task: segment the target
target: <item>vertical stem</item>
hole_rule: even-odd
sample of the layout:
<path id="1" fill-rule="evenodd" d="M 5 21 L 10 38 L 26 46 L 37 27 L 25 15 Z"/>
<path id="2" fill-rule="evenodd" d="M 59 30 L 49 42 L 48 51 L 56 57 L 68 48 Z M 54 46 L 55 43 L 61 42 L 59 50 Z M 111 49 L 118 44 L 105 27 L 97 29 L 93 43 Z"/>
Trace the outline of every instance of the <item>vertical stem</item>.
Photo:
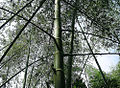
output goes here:
<path id="1" fill-rule="evenodd" d="M 67 72 L 68 70 L 67 75 L 67 88 L 71 88 L 72 86 L 71 87 L 72 74 L 72 66 L 73 56 L 69 56 L 68 59 L 68 68 Z M 75 8 L 73 12 L 73 15 L 71 28 L 72 30 L 71 41 L 70 54 L 74 53 L 73 52 L 74 47 L 73 49 L 74 46 L 73 45 L 74 37 L 74 31 L 75 23 L 75 19 L 77 11 L 76 8 Z M 75 5 L 76 7 L 77 1 L 77 0 L 76 0 Z"/>
<path id="2" fill-rule="evenodd" d="M 64 72 L 63 69 L 63 52 L 62 45 L 61 34 L 61 30 L 60 15 L 60 0 L 55 0 L 55 11 L 54 15 L 55 13 L 54 27 L 54 31 L 55 33 L 54 34 L 57 45 L 55 45 L 55 56 L 54 63 L 54 67 L 56 71 L 54 75 L 54 78 L 55 88 L 65 88 Z"/>
<path id="3" fill-rule="evenodd" d="M 31 40 L 31 35 L 30 37 L 30 43 L 28 47 L 29 47 L 28 50 L 28 54 L 26 62 L 26 66 L 24 78 L 23 88 L 25 88 L 26 84 L 27 76 L 28 67 L 30 54 L 30 50 Z"/>
<path id="4" fill-rule="evenodd" d="M 29 59 L 29 53 L 27 59 L 26 63 L 26 67 L 25 71 L 24 80 L 23 88 L 25 88 L 26 84 L 27 74 L 28 67 Z M 29 49 L 29 51 L 30 51 L 30 50 Z"/>
<path id="5" fill-rule="evenodd" d="M 28 83 L 28 88 L 30 88 L 32 78 L 34 67 L 35 66 L 33 66 L 31 71 L 29 84 Z"/>

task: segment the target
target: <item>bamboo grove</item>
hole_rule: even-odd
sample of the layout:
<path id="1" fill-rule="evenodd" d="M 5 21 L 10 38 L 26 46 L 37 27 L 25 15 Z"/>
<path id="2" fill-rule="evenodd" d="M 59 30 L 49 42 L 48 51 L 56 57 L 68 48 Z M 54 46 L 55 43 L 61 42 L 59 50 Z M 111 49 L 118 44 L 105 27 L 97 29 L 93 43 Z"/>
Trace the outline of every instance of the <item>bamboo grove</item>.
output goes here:
<path id="1" fill-rule="evenodd" d="M 119 50 L 120 52 L 120 41 L 119 37 L 120 31 L 119 27 L 120 19 L 119 15 L 120 11 L 120 4 L 119 0 L 7 0 L 0 3 L 0 35 L 1 33 L 0 42 L 1 43 L 0 50 L 0 88 L 93 88 L 89 86 L 89 77 L 86 77 L 87 73 L 86 68 L 90 65 L 90 61 L 93 60 L 96 62 L 97 66 L 105 85 L 105 88 L 111 88 L 106 78 L 105 73 L 102 69 L 97 58 L 98 56 L 107 55 L 120 55 Z M 107 50 L 115 48 L 116 52 L 110 52 L 106 53 L 104 52 L 100 52 L 102 49 Z"/>

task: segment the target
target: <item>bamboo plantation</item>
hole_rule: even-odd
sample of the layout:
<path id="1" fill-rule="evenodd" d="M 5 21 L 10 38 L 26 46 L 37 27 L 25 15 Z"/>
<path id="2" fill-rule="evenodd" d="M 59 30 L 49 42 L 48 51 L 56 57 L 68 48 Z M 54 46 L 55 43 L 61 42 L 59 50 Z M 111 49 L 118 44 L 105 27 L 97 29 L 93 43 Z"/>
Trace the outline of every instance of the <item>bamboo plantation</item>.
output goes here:
<path id="1" fill-rule="evenodd" d="M 120 75 L 119 77 L 120 69 L 120 62 L 108 73 L 104 72 L 99 63 L 98 57 L 106 55 L 115 55 L 119 56 L 120 54 L 120 10 L 120 0 L 6 0 L 0 2 L 0 88 L 120 88 Z M 95 68 L 91 62 L 94 61 L 99 68 Z M 114 52 L 110 51 L 114 49 Z M 103 52 L 105 51 L 109 53 Z"/>

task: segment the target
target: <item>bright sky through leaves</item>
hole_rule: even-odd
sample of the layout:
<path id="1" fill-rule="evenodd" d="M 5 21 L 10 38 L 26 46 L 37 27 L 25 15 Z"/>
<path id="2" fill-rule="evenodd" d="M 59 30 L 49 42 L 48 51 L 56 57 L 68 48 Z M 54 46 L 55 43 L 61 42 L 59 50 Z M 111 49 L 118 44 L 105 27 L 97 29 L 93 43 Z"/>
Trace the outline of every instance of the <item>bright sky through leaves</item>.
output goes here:
<path id="1" fill-rule="evenodd" d="M 103 71 L 108 72 L 110 72 L 112 69 L 113 68 L 115 67 L 119 60 L 119 56 L 117 55 L 104 55 L 102 56 L 98 56 L 97 58 L 100 65 Z M 93 61 L 93 65 L 97 68 L 97 66 L 95 62 L 96 61 Z M 107 51 L 102 50 L 101 53 L 103 51 L 107 53 Z M 113 50 L 112 49 L 112 51 L 113 51 Z"/>

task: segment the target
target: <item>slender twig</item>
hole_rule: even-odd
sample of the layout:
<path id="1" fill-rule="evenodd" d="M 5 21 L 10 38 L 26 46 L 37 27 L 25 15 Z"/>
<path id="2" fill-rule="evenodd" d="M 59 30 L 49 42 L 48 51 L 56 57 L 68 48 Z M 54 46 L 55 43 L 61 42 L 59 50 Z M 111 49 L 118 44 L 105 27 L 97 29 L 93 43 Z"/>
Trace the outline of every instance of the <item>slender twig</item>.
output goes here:
<path id="1" fill-rule="evenodd" d="M 1 51 L 6 48 L 6 47 L 10 45 L 11 44 L 8 44 L 6 45 L 0 49 L 0 51 Z"/>
<path id="2" fill-rule="evenodd" d="M 0 21 L 3 20 L 7 20 L 9 19 L 1 18 L 0 17 Z"/>
<path id="3" fill-rule="evenodd" d="M 76 54 L 64 54 L 64 56 L 81 56 L 92 55 L 92 53 L 80 53 Z M 120 55 L 120 53 L 94 53 L 94 55 Z"/>
<path id="4" fill-rule="evenodd" d="M 20 13 L 18 12 L 20 12 L 25 8 L 31 3 L 35 0 L 33 0 L 28 3 L 18 11 L 11 17 L 3 24 L 0 26 L 0 29 L 3 27 L 12 19 L 18 14 Z"/>
<path id="5" fill-rule="evenodd" d="M 2 57 L 0 59 L 0 64 L 1 62 L 5 56 L 6 56 L 8 52 L 16 41 L 19 37 L 23 31 L 27 26 L 35 15 L 41 7 L 42 5 L 46 0 L 42 0 L 40 4 L 40 5 L 32 15 L 28 21 L 20 31 L 11 43 L 10 45 L 4 53 Z"/>

